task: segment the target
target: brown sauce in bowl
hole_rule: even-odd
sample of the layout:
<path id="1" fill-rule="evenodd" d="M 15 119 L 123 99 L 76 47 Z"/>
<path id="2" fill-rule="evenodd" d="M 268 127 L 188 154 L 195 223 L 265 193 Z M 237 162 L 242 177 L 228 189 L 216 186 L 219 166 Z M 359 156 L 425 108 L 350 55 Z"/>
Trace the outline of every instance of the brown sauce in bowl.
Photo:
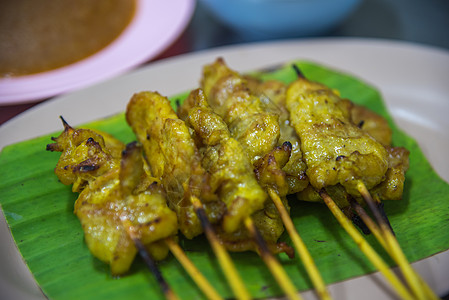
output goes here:
<path id="1" fill-rule="evenodd" d="M 134 16 L 136 5 L 135 0 L 0 0 L 0 77 L 9 77 L 33 74 L 51 70 L 68 65 L 83 59 L 103 49 L 118 37 L 128 25 Z"/>

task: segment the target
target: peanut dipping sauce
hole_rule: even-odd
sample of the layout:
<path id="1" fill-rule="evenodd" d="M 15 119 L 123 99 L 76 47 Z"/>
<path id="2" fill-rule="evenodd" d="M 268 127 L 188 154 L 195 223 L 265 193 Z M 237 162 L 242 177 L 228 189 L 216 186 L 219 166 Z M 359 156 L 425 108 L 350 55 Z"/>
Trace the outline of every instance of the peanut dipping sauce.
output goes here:
<path id="1" fill-rule="evenodd" d="M 65 66 L 83 59 L 97 52 L 107 46 L 119 36 L 131 21 L 134 15 L 136 7 L 136 0 L 0 0 L 0 77 L 10 77 L 26 75 L 47 71 Z"/>

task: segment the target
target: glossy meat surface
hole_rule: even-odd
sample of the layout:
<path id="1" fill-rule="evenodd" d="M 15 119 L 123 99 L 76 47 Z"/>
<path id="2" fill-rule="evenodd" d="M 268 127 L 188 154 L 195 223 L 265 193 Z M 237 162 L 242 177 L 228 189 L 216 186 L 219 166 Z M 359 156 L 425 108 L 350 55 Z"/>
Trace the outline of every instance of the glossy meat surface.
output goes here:
<path id="1" fill-rule="evenodd" d="M 217 59 L 215 62 L 204 67 L 202 82 L 202 88 L 211 107 L 226 123 L 233 138 L 240 142 L 252 163 L 269 152 L 277 146 L 280 134 L 279 121 L 279 116 L 266 110 L 259 97 L 251 93 L 247 85 L 246 79 L 238 73 L 228 68 L 223 59 Z"/>
<path id="2" fill-rule="evenodd" d="M 227 126 L 220 116 L 214 112 L 208 103 L 202 90 L 198 89 L 191 93 L 188 100 L 192 105 L 186 121 L 195 131 L 201 143 L 201 150 L 203 154 L 203 164 L 205 168 L 211 175 L 212 190 L 216 191 L 221 199 L 227 205 L 227 212 L 224 216 L 222 226 L 216 226 L 217 236 L 229 251 L 257 251 L 257 247 L 251 236 L 241 222 L 250 215 L 272 253 L 286 252 L 290 256 L 294 255 L 292 248 L 284 243 L 279 243 L 278 240 L 284 229 L 282 221 L 273 203 L 268 198 L 264 191 L 262 182 L 278 189 L 277 183 L 283 187 L 282 193 L 286 193 L 288 188 L 285 179 L 285 174 L 278 168 L 277 159 L 283 164 L 287 161 L 291 149 L 278 149 L 260 161 L 257 167 L 258 175 L 256 175 L 251 164 L 240 143 L 231 136 Z M 285 204 L 288 210 L 288 202 L 284 199 Z M 268 182 L 276 178 L 276 181 Z"/>
<path id="3" fill-rule="evenodd" d="M 286 102 L 291 117 L 291 121 L 301 141 L 301 147 L 307 167 L 307 175 L 312 186 L 317 189 L 332 185 L 341 184 L 349 194 L 358 196 L 357 184 L 361 181 L 370 189 L 385 179 L 385 174 L 388 168 L 387 150 L 373 138 L 350 121 L 350 116 L 347 102 L 343 101 L 330 89 L 320 84 L 311 82 L 300 77 L 288 87 Z"/>
<path id="4" fill-rule="evenodd" d="M 217 192 L 221 200 L 226 204 L 227 210 L 223 220 L 223 227 L 224 231 L 229 233 L 234 232 L 242 225 L 242 221 L 256 211 L 262 209 L 267 196 L 256 180 L 252 166 L 242 147 L 239 142 L 231 137 L 226 125 L 219 115 L 215 113 L 209 105 L 204 95 L 201 90 L 197 90 L 191 93 L 189 97 L 195 97 L 197 105 L 191 109 L 188 117 L 186 121 L 195 131 L 199 136 L 204 146 L 202 163 L 204 167 L 211 175 L 211 189 Z"/>
<path id="5" fill-rule="evenodd" d="M 294 129 L 291 125 L 289 112 L 286 107 L 286 92 L 287 86 L 282 82 L 274 80 L 264 81 L 260 81 L 247 75 L 246 77 L 249 89 L 260 98 L 267 111 L 277 114 L 279 116 L 280 136 L 278 142 L 278 146 L 282 145 L 285 142 L 289 142 L 292 146 L 290 157 L 288 161 L 282 169 L 286 174 L 286 178 L 288 182 L 289 188 L 288 194 L 294 194 L 301 191 L 306 188 L 309 182 L 306 173 L 307 167 L 303 159 L 303 156 L 300 145 L 300 141 Z"/>
<path id="6" fill-rule="evenodd" d="M 147 160 L 153 175 L 160 179 L 166 192 L 169 205 L 177 214 L 181 232 L 188 238 L 192 238 L 202 232 L 201 224 L 190 201 L 190 195 L 194 195 L 202 199 L 212 223 L 217 222 L 222 216 L 224 207 L 220 201 L 209 192 L 208 177 L 201 165 L 201 159 L 189 129 L 182 120 L 178 118 L 166 97 L 154 92 L 141 92 L 133 96 L 128 105 L 126 115 L 127 121 L 144 147 Z"/>
<path id="7" fill-rule="evenodd" d="M 55 173 L 60 181 L 66 185 L 72 185 L 73 192 L 80 192 L 86 185 L 97 177 L 113 169 L 117 168 L 120 163 L 120 154 L 126 145 L 107 134 L 88 129 L 75 129 L 63 120 L 64 130 L 58 137 L 52 137 L 53 143 L 47 145 L 47 150 L 61 152 L 61 155 L 55 168 Z"/>
<path id="8" fill-rule="evenodd" d="M 405 174 L 409 167 L 409 151 L 402 147 L 386 147 L 388 154 L 388 161 L 389 167 L 386 174 L 386 179 L 377 186 L 370 191 L 372 196 L 380 200 L 401 200 L 403 194 L 405 178 Z"/>
<path id="9" fill-rule="evenodd" d="M 142 148 L 134 143 L 126 147 L 120 142 L 105 133 L 95 132 L 85 129 L 73 129 L 66 122 L 64 131 L 58 138 L 54 138 L 55 143 L 48 146 L 48 150 L 62 152 L 55 173 L 68 184 L 72 184 L 75 191 L 81 190 L 79 196 L 75 203 L 74 212 L 80 221 L 84 232 L 85 241 L 92 254 L 103 262 L 108 263 L 112 274 L 119 275 L 126 273 L 129 269 L 137 252 L 134 243 L 128 234 L 127 230 L 132 230 L 150 252 L 154 259 L 164 259 L 168 253 L 168 249 L 165 245 L 161 245 L 160 240 L 176 234 L 178 230 L 176 214 L 167 207 L 165 198 L 156 179 L 150 176 L 146 171 L 142 155 Z M 100 164 L 98 168 L 88 168 L 84 171 L 73 167 L 59 169 L 58 166 L 64 166 L 68 162 L 81 162 L 87 162 L 92 166 Z M 88 163 L 78 163 L 85 167 Z M 80 180 L 84 180 L 83 185 L 79 184 Z M 71 180 L 74 175 L 77 179 Z M 129 225 L 124 224 L 126 219 Z"/>

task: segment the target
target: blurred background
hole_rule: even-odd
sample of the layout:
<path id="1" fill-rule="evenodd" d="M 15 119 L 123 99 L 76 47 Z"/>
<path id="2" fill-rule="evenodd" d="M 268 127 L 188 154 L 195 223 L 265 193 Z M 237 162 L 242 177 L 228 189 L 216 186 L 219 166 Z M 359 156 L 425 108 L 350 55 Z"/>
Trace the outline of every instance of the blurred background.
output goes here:
<path id="1" fill-rule="evenodd" d="M 144 62 L 146 64 L 168 57 L 221 46 L 255 42 L 285 39 L 296 39 L 336 37 L 377 38 L 398 40 L 449 49 L 449 0 L 443 0 L 257 0 L 184 0 L 193 2 L 193 7 L 190 18 L 181 32 L 170 46 L 163 49 L 155 56 Z M 9 104 L 5 105 L 0 103 L 0 124 L 46 99 L 42 99 L 31 103 L 13 105 Z"/>
<path id="2" fill-rule="evenodd" d="M 324 31 L 314 34 L 303 34 L 307 29 L 299 29 L 296 36 L 293 30 L 287 37 L 289 38 L 332 37 L 356 37 L 393 39 L 425 44 L 449 49 L 449 1 L 445 0 L 362 0 L 360 1 L 341 1 L 340 5 L 354 5 L 352 9 L 348 7 L 348 15 Z M 178 49 L 171 49 L 179 52 L 200 50 L 218 46 L 259 41 L 287 38 L 283 34 L 266 36 L 256 34 L 252 35 L 242 30 L 238 30 L 218 18 L 216 11 L 211 9 L 211 3 L 228 2 L 217 0 L 198 0 L 191 22 L 182 38 L 182 43 Z M 250 0 L 242 2 L 252 2 L 258 4 L 277 2 L 277 0 Z M 329 18 L 334 12 L 325 10 Z M 295 2 L 296 1 L 283 0 L 279 2 Z M 296 2 L 314 2 L 313 0 Z M 319 18 L 314 21 L 320 23 Z"/>

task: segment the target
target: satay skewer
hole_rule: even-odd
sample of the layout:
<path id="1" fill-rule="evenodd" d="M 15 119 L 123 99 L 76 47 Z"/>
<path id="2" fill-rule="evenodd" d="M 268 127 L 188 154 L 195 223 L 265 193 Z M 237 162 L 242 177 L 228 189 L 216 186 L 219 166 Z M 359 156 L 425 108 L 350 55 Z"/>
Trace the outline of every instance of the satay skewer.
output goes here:
<path id="1" fill-rule="evenodd" d="M 274 206 L 278 213 L 280 220 L 283 224 L 292 240 L 294 247 L 298 253 L 313 284 L 320 299 L 327 300 L 332 299 L 327 289 L 319 271 L 315 264 L 313 259 L 295 227 L 288 212 L 288 206 L 286 196 L 290 188 L 286 173 L 283 168 L 291 158 L 292 146 L 291 142 L 284 142 L 281 146 L 277 147 L 262 158 L 257 160 L 254 171 L 258 180 L 260 185 L 265 189 Z M 283 197 L 284 201 L 280 198 Z"/>
<path id="2" fill-rule="evenodd" d="M 202 274 L 195 266 L 186 255 L 180 246 L 172 238 L 168 238 L 164 240 L 166 244 L 169 248 L 172 253 L 176 258 L 182 265 L 192 279 L 206 296 L 209 300 L 221 300 L 222 298 Z"/>
<path id="3" fill-rule="evenodd" d="M 214 63 L 206 67 L 204 71 L 204 76 L 202 81 L 203 89 L 208 96 L 212 96 L 207 101 L 215 113 L 221 116 L 227 125 L 231 127 L 230 132 L 232 137 L 239 141 L 247 154 L 251 162 L 254 163 L 272 147 L 277 144 L 280 136 L 280 126 L 277 114 L 270 113 L 266 111 L 258 96 L 250 91 L 244 78 L 227 67 L 223 60 L 219 59 Z M 304 244 L 291 224 L 289 232 L 296 244 L 296 248 L 301 257 L 306 260 L 306 270 L 312 278 L 312 281 L 317 288 L 318 293 L 322 299 L 330 299 L 330 296 L 313 261 Z M 279 199 L 279 202 L 285 213 L 281 219 L 292 224 L 291 220 L 285 208 Z M 188 101 L 186 106 L 181 109 L 183 114 L 189 109 L 186 109 L 195 103 Z M 246 134 L 250 130 L 254 131 L 254 133 Z M 292 145 L 288 142 L 290 149 L 290 154 Z M 285 175 L 280 180 L 285 181 Z M 279 169 L 278 174 L 284 172 Z M 274 275 L 278 278 L 283 275 Z M 240 117 L 241 112 L 244 117 Z M 271 260 L 266 261 L 271 264 Z M 279 274 L 283 274 L 281 270 Z"/>
<path id="4" fill-rule="evenodd" d="M 189 111 L 186 121 L 201 139 L 205 147 L 205 155 L 203 163 L 207 165 L 206 169 L 210 172 L 213 181 L 222 182 L 221 191 L 229 191 L 219 196 L 224 198 L 231 209 L 233 204 L 241 210 L 234 209 L 225 216 L 222 224 L 224 231 L 229 233 L 238 230 L 239 224 L 244 224 L 249 234 L 259 251 L 260 255 L 281 288 L 290 299 L 300 299 L 298 292 L 279 263 L 270 252 L 266 242 L 254 224 L 251 215 L 262 209 L 267 196 L 257 180 L 253 171 L 253 167 L 245 153 L 239 141 L 231 137 L 228 126 L 224 121 L 209 105 L 202 90 L 198 89 L 191 92 L 187 101 L 193 105 Z M 229 173 L 235 173 L 232 177 L 222 178 L 223 174 L 229 177 Z M 215 155 L 218 150 L 219 156 Z M 245 188 L 241 187 L 244 182 Z"/>
<path id="5" fill-rule="evenodd" d="M 181 223 L 180 231 L 188 238 L 192 238 L 204 231 L 231 286 L 236 296 L 242 299 L 251 299 L 227 252 L 215 234 L 203 208 L 203 204 L 198 198 L 201 193 L 201 186 L 206 175 L 200 164 L 201 158 L 188 129 L 183 121 L 178 118 L 172 108 L 168 99 L 155 92 L 144 92 L 134 95 L 127 107 L 127 119 L 141 142 L 147 146 L 147 157 L 150 167 L 157 171 L 157 176 L 162 178 L 167 193 L 173 197 L 171 201 L 172 206 L 176 207 L 177 203 L 183 201 L 186 207 L 192 206 L 192 214 L 184 215 L 181 209 L 177 211 L 181 218 L 185 218 L 189 220 Z M 152 148 L 157 148 L 161 156 L 157 159 L 152 159 L 153 153 Z M 176 144 L 175 148 L 168 145 L 163 140 L 169 140 Z M 169 170 L 176 170 L 176 180 L 172 180 L 175 175 Z"/>
<path id="6" fill-rule="evenodd" d="M 388 266 L 363 237 L 337 205 L 327 193 L 323 188 L 319 193 L 323 200 L 337 220 L 354 241 L 367 258 L 384 276 L 398 294 L 404 299 L 416 299 L 412 295 L 403 284 L 391 270 Z"/>
<path id="7" fill-rule="evenodd" d="M 390 255 L 398 264 L 406 275 L 405 277 L 410 285 L 419 288 L 419 278 L 416 278 L 418 274 L 415 275 L 413 270 L 403 254 L 394 236 L 394 233 L 388 219 L 383 210 L 380 200 L 375 198 L 375 204 L 371 205 L 371 208 L 380 212 L 381 219 L 378 215 L 378 219 L 384 224 L 383 228 L 388 231 L 388 238 L 391 239 L 391 247 L 394 248 L 394 252 L 387 248 L 386 242 L 381 233 L 382 228 L 378 228 L 371 220 L 366 220 L 367 215 L 365 214 L 362 219 L 367 223 L 371 221 L 369 228 L 376 236 L 387 251 L 389 251 Z M 373 113 L 367 113 L 366 109 L 353 105 L 350 109 L 351 115 L 355 124 L 359 124 L 358 127 L 361 128 L 366 117 L 371 121 L 367 130 L 373 137 L 384 145 L 388 145 L 391 144 L 391 135 L 387 122 L 380 117 L 373 115 Z M 298 78 L 306 79 L 305 77 L 296 65 L 293 66 Z M 427 295 L 432 298 L 436 296 L 424 282 L 423 288 L 430 291 Z M 280 92 L 282 86 L 274 84 L 268 84 L 265 88 L 271 88 L 278 89 Z M 393 159 L 397 159 L 397 154 L 391 153 L 389 148 L 388 150 Z M 395 168 L 399 167 L 397 162 L 393 160 L 392 165 Z M 357 209 L 353 207 L 353 209 L 357 211 L 361 210 L 364 212 L 360 205 L 357 205 Z M 404 170 L 403 161 L 400 161 L 400 169 Z M 366 187 L 363 185 L 366 194 L 369 196 Z M 379 133 L 379 129 L 384 129 L 380 135 Z M 272 93 L 269 95 L 278 95 L 279 93 Z M 357 217 L 363 216 L 361 211 Z M 376 128 L 373 127 L 372 123 L 376 123 Z M 358 203 L 353 200 L 353 204 L 355 205 Z M 363 121 L 355 122 L 361 119 Z M 283 105 L 282 101 L 278 102 Z M 377 230 L 373 226 L 376 226 Z"/>
<path id="8" fill-rule="evenodd" d="M 121 194 L 125 201 L 127 196 L 133 193 L 133 191 L 142 179 L 144 170 L 143 163 L 142 146 L 135 142 L 127 145 L 125 150 L 122 153 L 122 157 L 120 167 L 120 180 Z M 139 234 L 133 226 L 128 215 L 124 215 L 121 219 L 126 232 L 134 243 L 140 255 L 157 280 L 162 291 L 168 300 L 173 300 L 178 298 L 163 277 L 150 253 L 147 250 Z M 211 300 L 220 300 L 222 299 L 212 286 L 193 264 L 174 240 L 172 236 L 168 236 L 161 240 L 173 254 L 198 286 L 203 293 Z"/>

